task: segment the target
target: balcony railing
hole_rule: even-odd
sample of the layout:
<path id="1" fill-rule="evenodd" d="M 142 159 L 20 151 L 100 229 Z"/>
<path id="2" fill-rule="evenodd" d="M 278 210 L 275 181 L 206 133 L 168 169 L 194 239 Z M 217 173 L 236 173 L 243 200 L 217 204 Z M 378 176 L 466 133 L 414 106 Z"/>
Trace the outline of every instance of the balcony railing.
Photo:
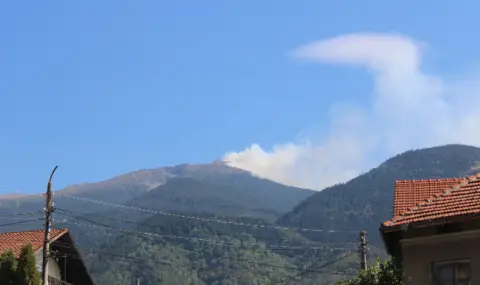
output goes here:
<path id="1" fill-rule="evenodd" d="M 48 277 L 48 285 L 73 285 L 69 283 L 68 282 L 62 281 L 56 278 L 49 276 Z"/>

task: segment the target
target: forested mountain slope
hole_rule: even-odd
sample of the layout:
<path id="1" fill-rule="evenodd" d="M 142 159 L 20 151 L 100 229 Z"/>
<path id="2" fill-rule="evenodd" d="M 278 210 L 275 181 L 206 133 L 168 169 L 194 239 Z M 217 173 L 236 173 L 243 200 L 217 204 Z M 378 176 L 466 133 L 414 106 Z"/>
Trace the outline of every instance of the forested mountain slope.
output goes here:
<path id="1" fill-rule="evenodd" d="M 184 219 L 180 220 L 163 216 L 153 216 L 138 225 L 134 231 L 121 233 L 104 245 L 99 252 L 87 255 L 93 272 L 100 284 L 130 284 L 136 278 L 140 278 L 144 284 L 275 284 L 285 279 L 293 279 L 281 284 L 300 284 L 307 285 L 340 280 L 355 273 L 358 265 L 355 243 L 317 243 L 309 241 L 293 230 L 284 230 L 236 225 Z M 263 221 L 251 218 L 243 218 L 221 217 L 204 214 L 199 216 L 207 220 L 218 219 L 249 225 L 267 225 Z M 315 270 L 310 269 L 344 256 L 353 253 L 350 257 L 327 268 Z M 309 275 L 298 279 L 292 277 L 302 273 L 306 268 Z M 372 247 L 372 258 L 380 251 Z M 97 229 L 103 227 L 98 224 L 87 223 Z"/>
<path id="2" fill-rule="evenodd" d="M 378 230 L 380 223 L 392 217 L 393 192 L 395 180 L 412 179 L 423 179 L 457 177 L 466 176 L 474 171 L 480 160 L 480 148 L 461 145 L 447 145 L 438 147 L 409 151 L 393 157 L 370 171 L 343 184 L 335 185 L 313 195 L 301 203 L 291 211 L 278 220 L 278 224 L 310 228 L 320 228 L 341 230 L 360 229 L 366 229 L 370 234 L 370 238 L 378 244 L 379 240 Z"/>

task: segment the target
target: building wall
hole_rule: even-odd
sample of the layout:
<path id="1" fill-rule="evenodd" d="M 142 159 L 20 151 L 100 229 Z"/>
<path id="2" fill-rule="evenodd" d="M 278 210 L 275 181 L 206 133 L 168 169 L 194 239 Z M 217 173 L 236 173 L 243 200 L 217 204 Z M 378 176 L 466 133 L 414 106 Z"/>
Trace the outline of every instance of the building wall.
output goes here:
<path id="1" fill-rule="evenodd" d="M 49 258 L 47 262 L 47 275 L 55 278 L 61 280 L 61 274 L 60 267 L 56 260 L 52 258 Z M 42 250 L 39 250 L 36 255 L 36 259 L 37 269 L 41 274 L 42 266 Z M 46 285 L 48 285 L 48 281 L 47 280 Z"/>
<path id="2" fill-rule="evenodd" d="M 405 284 L 412 285 L 426 285 L 431 284 L 431 266 L 433 262 L 452 261 L 466 259 L 470 259 L 471 269 L 471 284 L 480 284 L 480 230 L 475 230 L 459 233 L 435 235 L 429 237 L 413 238 L 401 240 L 403 256 L 403 270 L 406 280 Z"/>

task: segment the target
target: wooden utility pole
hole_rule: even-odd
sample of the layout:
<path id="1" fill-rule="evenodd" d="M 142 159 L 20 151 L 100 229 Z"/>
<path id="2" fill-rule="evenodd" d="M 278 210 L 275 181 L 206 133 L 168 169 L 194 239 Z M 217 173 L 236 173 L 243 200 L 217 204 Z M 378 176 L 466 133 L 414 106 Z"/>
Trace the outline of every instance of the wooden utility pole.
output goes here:
<path id="1" fill-rule="evenodd" d="M 47 280 L 47 263 L 49 255 L 50 239 L 51 216 L 54 210 L 52 198 L 53 195 L 52 190 L 52 179 L 55 172 L 58 167 L 59 166 L 55 166 L 51 173 L 47 186 L 46 197 L 45 210 L 44 208 L 45 216 L 45 228 L 43 248 L 42 272 L 42 285 L 45 285 Z"/>
<path id="2" fill-rule="evenodd" d="M 360 243 L 359 248 L 360 258 L 361 270 L 366 270 L 367 268 L 367 254 L 368 250 L 367 245 L 366 231 L 362 230 L 360 233 L 360 240 L 359 238 Z"/>

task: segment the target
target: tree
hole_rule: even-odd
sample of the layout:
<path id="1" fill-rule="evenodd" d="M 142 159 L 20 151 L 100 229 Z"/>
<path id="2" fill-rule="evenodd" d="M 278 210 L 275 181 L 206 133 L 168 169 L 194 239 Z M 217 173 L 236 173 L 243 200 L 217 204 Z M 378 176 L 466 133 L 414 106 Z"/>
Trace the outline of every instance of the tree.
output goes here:
<path id="1" fill-rule="evenodd" d="M 358 276 L 351 280 L 347 281 L 343 281 L 336 284 L 337 285 L 403 285 L 403 275 L 401 270 L 396 266 L 394 260 L 384 261 L 377 260 L 376 264 L 370 268 L 366 270 L 361 271 Z"/>
<path id="2" fill-rule="evenodd" d="M 0 258 L 0 285 L 3 285 L 16 284 L 17 276 L 17 271 L 18 263 L 12 251 L 10 250 L 1 255 Z"/>
<path id="3" fill-rule="evenodd" d="M 40 285 L 40 277 L 36 267 L 36 261 L 33 249 L 31 243 L 23 247 L 21 253 L 19 257 L 17 272 L 18 272 L 19 279 L 22 285 Z"/>
<path id="4" fill-rule="evenodd" d="M 38 272 L 36 268 L 36 262 L 34 252 L 30 243 L 22 248 L 18 261 L 15 256 L 11 250 L 4 253 L 0 256 L 0 285 L 40 285 L 40 277 Z"/>

